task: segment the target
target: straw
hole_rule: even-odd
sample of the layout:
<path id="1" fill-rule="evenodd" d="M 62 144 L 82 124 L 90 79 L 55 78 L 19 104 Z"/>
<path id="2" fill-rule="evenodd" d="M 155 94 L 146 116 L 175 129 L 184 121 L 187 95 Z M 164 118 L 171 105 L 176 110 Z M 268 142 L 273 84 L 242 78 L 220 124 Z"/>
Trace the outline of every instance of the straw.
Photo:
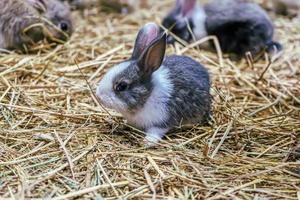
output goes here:
<path id="1" fill-rule="evenodd" d="M 147 22 L 161 20 L 173 5 L 174 0 L 150 2 L 151 9 L 141 9 L 129 15 L 103 13 L 96 7 L 83 12 L 73 11 L 76 31 L 65 44 L 50 48 L 49 44 L 39 43 L 36 48 L 37 54 L 24 55 L 11 52 L 1 51 L 0 56 L 0 199 L 186 199 L 300 199 L 300 145 L 300 28 L 299 21 L 277 16 L 274 21 L 276 40 L 283 44 L 284 52 L 274 59 L 262 56 L 259 60 L 248 56 L 240 61 L 235 61 L 221 51 L 219 45 L 213 36 L 185 45 L 169 46 L 167 50 L 168 55 L 176 53 L 192 57 L 208 68 L 211 77 L 213 102 L 212 121 L 210 125 L 193 125 L 172 130 L 159 146 L 145 149 L 143 141 L 144 132 L 128 125 L 119 113 L 100 106 L 95 95 L 96 86 L 106 72 L 112 67 L 130 57 L 138 29 Z M 213 41 L 217 53 L 208 51 L 198 46 L 208 40 Z"/>

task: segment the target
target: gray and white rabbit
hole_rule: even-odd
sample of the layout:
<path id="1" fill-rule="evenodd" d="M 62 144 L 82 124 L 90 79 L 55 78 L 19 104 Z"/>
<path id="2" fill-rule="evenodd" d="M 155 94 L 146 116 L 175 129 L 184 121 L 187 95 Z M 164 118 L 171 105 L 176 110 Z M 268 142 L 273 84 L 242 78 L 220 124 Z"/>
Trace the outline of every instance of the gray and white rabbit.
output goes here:
<path id="1" fill-rule="evenodd" d="M 273 41 L 274 27 L 267 13 L 258 5 L 254 3 L 250 3 L 244 0 L 214 0 L 202 6 L 195 0 L 177 0 L 176 7 L 163 19 L 162 25 L 168 29 L 180 38 L 188 42 L 194 39 L 198 40 L 209 35 L 215 35 L 219 40 L 222 51 L 226 53 L 232 53 L 240 57 L 244 56 L 246 52 L 250 52 L 255 55 L 265 49 L 267 49 L 271 53 L 274 49 L 281 50 L 282 46 L 278 43 Z M 176 42 L 173 37 L 169 36 L 168 41 L 170 43 Z"/>
<path id="2" fill-rule="evenodd" d="M 131 58 L 126 61 L 119 64 L 108 71 L 98 85 L 96 92 L 97 96 L 104 106 L 114 109 L 122 114 L 130 124 L 145 131 L 146 135 L 145 141 L 147 145 L 155 144 L 160 141 L 169 130 L 182 123 L 201 123 L 206 122 L 210 114 L 211 107 L 210 84 L 210 78 L 206 69 L 200 64 L 189 57 L 173 55 L 165 57 L 166 43 L 166 34 L 161 34 L 159 26 L 154 23 L 149 23 L 140 29 L 136 39 L 134 49 Z"/>
<path id="3" fill-rule="evenodd" d="M 46 0 L 48 1 L 40 0 L 1 0 L 0 5 L 0 48 L 5 49 L 17 49 L 24 50 L 24 47 L 44 39 L 45 38 L 51 39 L 66 40 L 68 36 L 72 34 L 72 23 L 70 17 L 70 10 L 60 2 L 56 0 Z M 49 20 L 53 25 L 45 21 Z"/>

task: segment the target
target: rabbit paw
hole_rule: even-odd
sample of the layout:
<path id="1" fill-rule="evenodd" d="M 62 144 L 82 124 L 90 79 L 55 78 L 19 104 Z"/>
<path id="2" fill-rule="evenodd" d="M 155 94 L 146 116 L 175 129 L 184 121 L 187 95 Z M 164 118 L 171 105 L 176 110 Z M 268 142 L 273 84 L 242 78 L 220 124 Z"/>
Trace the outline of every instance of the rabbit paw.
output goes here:
<path id="1" fill-rule="evenodd" d="M 148 129 L 146 132 L 146 136 L 144 140 L 145 147 L 152 147 L 157 145 L 163 137 L 165 134 L 169 129 L 165 128 L 160 128 L 155 127 Z"/>

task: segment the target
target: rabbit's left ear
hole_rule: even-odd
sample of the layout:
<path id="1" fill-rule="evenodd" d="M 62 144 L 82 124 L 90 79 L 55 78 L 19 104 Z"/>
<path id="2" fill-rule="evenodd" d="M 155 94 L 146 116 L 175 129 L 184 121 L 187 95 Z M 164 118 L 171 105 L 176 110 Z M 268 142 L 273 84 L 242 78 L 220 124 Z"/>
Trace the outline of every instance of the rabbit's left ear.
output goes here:
<path id="1" fill-rule="evenodd" d="M 46 12 L 47 8 L 47 6 L 44 0 L 26 0 L 27 2 L 39 12 L 42 13 Z"/>
<path id="2" fill-rule="evenodd" d="M 139 30 L 135 43 L 133 52 L 131 58 L 135 60 L 139 58 L 144 51 L 154 39 L 158 36 L 160 31 L 159 26 L 154 23 L 149 23 L 145 25 Z"/>
<path id="3" fill-rule="evenodd" d="M 179 9 L 182 16 L 186 16 L 190 14 L 195 7 L 196 5 L 196 0 L 178 0 L 176 1 L 176 5 L 177 9 Z"/>
<path id="4" fill-rule="evenodd" d="M 147 75 L 149 75 L 153 73 L 155 71 L 161 66 L 165 55 L 166 47 L 166 36 L 167 38 L 166 32 L 158 37 L 153 41 L 150 44 L 144 51 L 142 55 L 140 57 L 137 62 L 138 67 L 142 70 L 141 71 Z"/>

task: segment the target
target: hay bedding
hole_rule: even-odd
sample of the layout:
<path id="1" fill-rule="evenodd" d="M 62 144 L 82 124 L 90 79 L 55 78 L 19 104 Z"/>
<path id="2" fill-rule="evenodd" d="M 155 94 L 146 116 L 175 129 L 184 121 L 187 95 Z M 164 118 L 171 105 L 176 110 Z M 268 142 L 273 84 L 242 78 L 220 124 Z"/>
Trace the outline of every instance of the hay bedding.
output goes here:
<path id="1" fill-rule="evenodd" d="M 0 195 L 2 199 L 65 199 L 69 198 L 88 199 L 132 199 L 166 199 L 300 199 L 300 162 L 299 158 L 300 118 L 300 30 L 299 21 L 278 17 L 275 21 L 277 37 L 285 45 L 285 53 L 267 68 L 268 63 L 265 58 L 251 65 L 245 60 L 237 63 L 226 58 L 220 60 L 216 54 L 189 47 L 168 47 L 168 52 L 191 56 L 205 65 L 209 69 L 213 79 L 214 113 L 214 123 L 209 127 L 197 126 L 179 129 L 169 135 L 157 148 L 145 149 L 142 142 L 143 134 L 133 128 L 124 125 L 122 118 L 111 110 L 109 115 L 100 107 L 92 96 L 85 79 L 89 81 L 93 88 L 107 70 L 113 65 L 129 57 L 138 28 L 148 21 L 158 21 L 168 8 L 172 1 L 154 3 L 152 10 L 144 10 L 128 16 L 101 13 L 96 9 L 84 13 L 74 12 L 77 30 L 68 43 L 49 49 L 42 47 L 39 54 L 34 55 L 2 54 L 0 60 L 1 87 L 0 100 Z M 83 72 L 81 74 L 74 63 L 75 58 Z"/>

